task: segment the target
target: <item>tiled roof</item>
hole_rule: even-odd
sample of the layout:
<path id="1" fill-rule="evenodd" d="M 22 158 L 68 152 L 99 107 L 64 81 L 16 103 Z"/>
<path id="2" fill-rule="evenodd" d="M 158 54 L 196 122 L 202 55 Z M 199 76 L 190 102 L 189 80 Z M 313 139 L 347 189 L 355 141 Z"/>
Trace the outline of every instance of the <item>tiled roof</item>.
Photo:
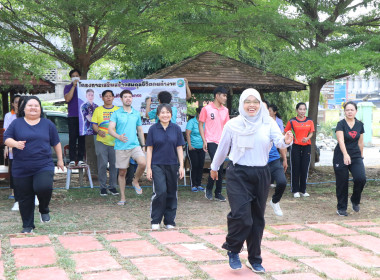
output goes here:
<path id="1" fill-rule="evenodd" d="M 246 88 L 252 87 L 262 92 L 297 91 L 306 90 L 306 85 L 302 83 L 277 75 L 249 65 L 228 57 L 212 52 L 204 52 L 158 71 L 146 77 L 146 79 L 183 78 L 187 78 L 192 92 L 208 92 L 216 86 L 223 86 L 234 89 L 234 93 L 239 93 Z"/>

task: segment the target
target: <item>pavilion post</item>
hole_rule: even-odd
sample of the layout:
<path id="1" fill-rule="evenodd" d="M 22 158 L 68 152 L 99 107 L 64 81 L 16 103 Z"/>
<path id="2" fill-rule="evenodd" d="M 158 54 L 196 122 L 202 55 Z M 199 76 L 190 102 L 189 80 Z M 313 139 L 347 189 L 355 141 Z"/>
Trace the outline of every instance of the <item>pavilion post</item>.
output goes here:
<path id="1" fill-rule="evenodd" d="M 8 92 L 4 91 L 3 91 L 1 92 L 2 98 L 2 114 L 3 112 L 2 118 L 4 119 L 5 114 L 8 112 L 9 112 L 8 94 Z"/>
<path id="2" fill-rule="evenodd" d="M 227 107 L 229 111 L 230 116 L 232 112 L 232 108 L 233 94 L 233 89 L 231 86 L 229 89 L 229 92 L 227 100 Z"/>

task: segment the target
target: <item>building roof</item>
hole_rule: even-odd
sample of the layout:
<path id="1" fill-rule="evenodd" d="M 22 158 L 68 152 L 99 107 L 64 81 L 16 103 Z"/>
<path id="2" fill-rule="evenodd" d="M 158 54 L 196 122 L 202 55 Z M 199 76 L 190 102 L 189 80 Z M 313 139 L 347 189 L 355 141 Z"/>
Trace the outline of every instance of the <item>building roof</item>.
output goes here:
<path id="1" fill-rule="evenodd" d="M 37 79 L 30 74 L 25 74 L 25 81 L 13 77 L 11 73 L 7 72 L 0 72 L 0 93 L 26 93 L 33 94 L 51 92 L 55 92 L 55 87 L 54 83 L 48 81 L 43 79 Z"/>
<path id="2" fill-rule="evenodd" d="M 146 77 L 146 79 L 181 78 L 187 78 L 192 92 L 206 93 L 211 92 L 217 86 L 223 86 L 232 89 L 234 93 L 240 93 L 247 88 L 256 88 L 260 93 L 271 92 L 296 91 L 306 90 L 305 84 L 289 79 L 249 65 L 239 61 L 213 52 L 207 51 L 160 70 Z"/>

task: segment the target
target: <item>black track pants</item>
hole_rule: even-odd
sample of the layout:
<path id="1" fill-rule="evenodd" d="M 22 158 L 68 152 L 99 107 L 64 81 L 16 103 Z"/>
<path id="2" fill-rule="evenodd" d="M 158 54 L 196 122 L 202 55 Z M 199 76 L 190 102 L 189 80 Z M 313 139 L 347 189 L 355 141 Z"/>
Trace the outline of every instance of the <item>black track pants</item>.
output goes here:
<path id="1" fill-rule="evenodd" d="M 218 179 L 216 182 L 215 194 L 220 194 L 222 190 L 223 174 L 223 164 L 222 164 L 219 169 L 218 172 Z M 214 143 L 207 143 L 207 146 L 208 152 L 212 162 L 218 146 L 218 144 Z M 206 188 L 210 190 L 212 190 L 213 189 L 214 181 L 211 177 L 209 174 L 209 176 L 207 186 Z"/>
<path id="2" fill-rule="evenodd" d="M 310 163 L 311 155 L 311 145 L 302 146 L 302 145 L 293 144 L 291 148 L 290 156 L 291 170 L 291 190 L 293 194 L 298 192 L 305 193 L 306 191 L 306 186 L 308 175 Z"/>
<path id="3" fill-rule="evenodd" d="M 175 221 L 177 206 L 178 175 L 178 165 L 158 165 L 152 164 L 153 188 L 153 192 L 151 202 L 151 224 L 160 224 L 163 218 L 165 225 L 171 225 L 175 226 Z"/>
<path id="4" fill-rule="evenodd" d="M 189 160 L 190 166 L 190 171 L 191 187 L 197 187 L 201 186 L 202 182 L 203 170 L 205 158 L 205 152 L 203 149 L 199 149 L 189 150 L 188 145 L 187 147 L 187 155 Z"/>
<path id="5" fill-rule="evenodd" d="M 280 159 L 278 159 L 268 163 L 269 169 L 270 167 L 271 176 L 271 180 L 276 182 L 276 186 L 275 191 L 272 197 L 272 202 L 274 203 L 278 203 L 281 199 L 286 187 L 287 183 L 284 171 L 284 169 L 281 163 Z"/>
<path id="6" fill-rule="evenodd" d="M 225 242 L 221 248 L 237 253 L 241 251 L 244 241 L 247 241 L 248 258 L 251 263 L 262 263 L 261 252 L 261 242 L 265 225 L 264 215 L 271 177 L 269 166 L 259 167 L 248 167 L 230 163 L 227 168 L 226 179 L 227 177 L 227 193 L 231 211 L 227 216 L 228 232 Z"/>
<path id="7" fill-rule="evenodd" d="M 349 171 L 351 172 L 353 179 L 354 184 L 353 188 L 353 192 L 351 198 L 351 202 L 355 204 L 360 204 L 361 194 L 366 183 L 366 179 L 365 170 L 362 158 L 355 158 L 351 160 L 351 164 L 346 166 L 343 162 L 333 162 L 334 166 L 334 170 L 336 179 L 336 184 L 337 208 L 339 210 L 347 210 L 348 198 L 349 175 Z"/>
<path id="8" fill-rule="evenodd" d="M 24 177 L 13 177 L 14 181 L 15 189 L 17 189 L 17 197 L 19 204 L 19 208 L 22 219 L 23 224 L 23 228 L 30 227 L 34 228 L 34 219 L 35 199 L 35 195 L 37 195 L 39 202 L 39 211 L 41 214 L 45 214 L 49 213 L 49 204 L 51 199 L 54 173 L 53 171 L 43 171 L 32 176 Z"/>

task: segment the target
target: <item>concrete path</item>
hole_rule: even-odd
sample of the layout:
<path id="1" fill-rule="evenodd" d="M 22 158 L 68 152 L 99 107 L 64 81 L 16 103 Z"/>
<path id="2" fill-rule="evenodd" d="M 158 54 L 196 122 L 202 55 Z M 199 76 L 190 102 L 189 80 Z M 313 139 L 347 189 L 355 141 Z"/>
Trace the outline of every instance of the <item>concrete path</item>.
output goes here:
<path id="1" fill-rule="evenodd" d="M 343 218 L 340 223 L 268 225 L 265 231 L 262 247 L 263 265 L 268 273 L 259 275 L 254 273 L 244 266 L 242 270 L 232 271 L 229 267 L 226 252 L 220 248 L 225 239 L 225 227 L 179 229 L 170 231 L 166 230 L 157 231 L 143 230 L 136 232 L 123 232 L 113 231 L 66 233 L 62 235 L 40 236 L 32 234 L 25 234 L 1 236 L 0 250 L 0 279 L 35 280 L 59 280 L 80 279 L 87 280 L 162 279 L 272 279 L 280 280 L 313 279 L 380 279 L 380 222 L 368 221 L 348 221 Z M 245 248 L 240 255 L 244 264 L 247 257 Z"/>

